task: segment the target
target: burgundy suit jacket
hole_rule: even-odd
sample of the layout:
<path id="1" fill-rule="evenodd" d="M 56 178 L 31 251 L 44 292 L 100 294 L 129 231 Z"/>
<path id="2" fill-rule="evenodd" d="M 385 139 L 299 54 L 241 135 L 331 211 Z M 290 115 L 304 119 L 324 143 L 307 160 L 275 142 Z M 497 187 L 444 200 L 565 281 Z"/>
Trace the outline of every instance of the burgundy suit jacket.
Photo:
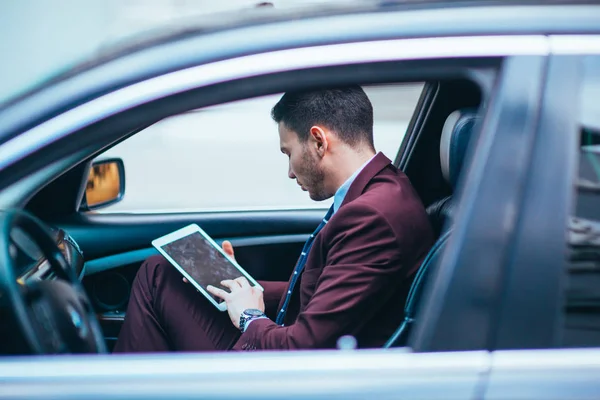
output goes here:
<path id="1" fill-rule="evenodd" d="M 433 243 L 433 232 L 421 201 L 405 174 L 395 168 L 387 157 L 379 152 L 357 176 L 351 185 L 341 206 L 315 238 L 304 268 L 288 306 L 283 328 L 268 318 L 253 321 L 234 346 L 234 350 L 334 348 L 338 338 L 344 335 L 355 335 L 359 347 L 381 347 L 403 320 L 403 308 L 413 279 L 422 261 Z M 288 282 L 260 282 L 265 289 L 264 298 L 268 314 L 274 317 L 275 303 L 281 308 Z"/>

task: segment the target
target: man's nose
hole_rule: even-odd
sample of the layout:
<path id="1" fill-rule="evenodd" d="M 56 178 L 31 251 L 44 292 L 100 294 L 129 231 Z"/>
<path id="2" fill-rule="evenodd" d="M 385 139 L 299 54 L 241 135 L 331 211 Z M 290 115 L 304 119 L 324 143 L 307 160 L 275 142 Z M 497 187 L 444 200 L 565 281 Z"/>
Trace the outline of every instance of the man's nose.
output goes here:
<path id="1" fill-rule="evenodd" d="M 288 169 L 288 177 L 291 179 L 295 179 L 296 177 L 291 168 L 291 165 Z"/>

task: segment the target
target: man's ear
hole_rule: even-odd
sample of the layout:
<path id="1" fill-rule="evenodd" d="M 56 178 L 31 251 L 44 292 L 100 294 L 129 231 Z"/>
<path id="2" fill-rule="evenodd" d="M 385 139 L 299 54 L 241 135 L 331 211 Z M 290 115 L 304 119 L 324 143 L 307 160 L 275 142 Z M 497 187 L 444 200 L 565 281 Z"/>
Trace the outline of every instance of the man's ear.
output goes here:
<path id="1" fill-rule="evenodd" d="M 309 132 L 310 136 L 311 144 L 314 148 L 319 156 L 322 157 L 325 153 L 328 148 L 329 144 L 328 137 L 324 129 L 318 126 L 311 127 Z"/>

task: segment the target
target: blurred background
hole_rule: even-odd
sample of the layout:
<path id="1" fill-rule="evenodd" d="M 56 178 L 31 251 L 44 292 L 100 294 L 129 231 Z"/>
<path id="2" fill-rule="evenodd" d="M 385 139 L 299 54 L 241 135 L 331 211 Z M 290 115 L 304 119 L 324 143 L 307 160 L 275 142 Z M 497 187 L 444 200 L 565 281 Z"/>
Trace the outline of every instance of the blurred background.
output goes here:
<path id="1" fill-rule="evenodd" d="M 126 188 L 123 200 L 97 212 L 165 212 L 276 209 L 327 208 L 331 201 L 315 203 L 287 175 L 287 157 L 280 153 L 276 124 L 270 118 L 270 110 L 282 94 L 277 94 L 193 111 L 161 121 L 106 152 L 100 158 L 119 157 L 125 162 Z M 0 3 L 0 20 L 4 33 L 0 38 L 0 53 L 5 58 L 0 65 L 0 103 L 33 86 L 37 85 L 114 44 L 144 35 L 147 31 L 220 12 L 251 12 L 261 1 L 237 0 L 219 1 L 197 0 L 7 0 Z M 421 92 L 422 83 L 365 87 L 374 107 L 375 125 L 374 129 L 376 149 L 394 159 Z M 274 0 L 270 2 L 277 9 L 297 9 L 323 4 L 330 7 L 341 5 L 341 1 Z"/>

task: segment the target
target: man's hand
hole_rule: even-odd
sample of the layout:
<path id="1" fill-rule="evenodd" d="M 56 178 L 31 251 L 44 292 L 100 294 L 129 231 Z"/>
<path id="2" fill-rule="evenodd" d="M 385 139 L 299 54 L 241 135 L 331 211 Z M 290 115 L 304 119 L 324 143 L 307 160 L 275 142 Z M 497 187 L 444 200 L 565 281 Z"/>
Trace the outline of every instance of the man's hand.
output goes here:
<path id="1" fill-rule="evenodd" d="M 259 289 L 252 287 L 245 277 L 240 277 L 233 280 L 225 280 L 220 283 L 229 289 L 230 293 L 226 291 L 210 285 L 207 288 L 208 292 L 224 300 L 227 305 L 227 311 L 234 326 L 239 329 L 239 323 L 242 312 L 247 309 L 258 309 L 264 312 L 265 308 L 263 297 L 263 292 Z"/>
<path id="2" fill-rule="evenodd" d="M 234 326 L 239 329 L 239 322 L 241 314 L 244 310 L 252 308 L 258 309 L 264 312 L 265 307 L 263 299 L 263 292 L 259 289 L 252 288 L 244 276 L 233 280 L 225 280 L 220 283 L 229 289 L 231 293 L 221 289 L 208 285 L 207 289 L 210 293 L 226 301 L 228 312 Z M 222 248 L 226 254 L 235 259 L 233 247 L 229 241 L 223 241 Z M 183 278 L 184 282 L 188 282 L 186 278 Z"/>

